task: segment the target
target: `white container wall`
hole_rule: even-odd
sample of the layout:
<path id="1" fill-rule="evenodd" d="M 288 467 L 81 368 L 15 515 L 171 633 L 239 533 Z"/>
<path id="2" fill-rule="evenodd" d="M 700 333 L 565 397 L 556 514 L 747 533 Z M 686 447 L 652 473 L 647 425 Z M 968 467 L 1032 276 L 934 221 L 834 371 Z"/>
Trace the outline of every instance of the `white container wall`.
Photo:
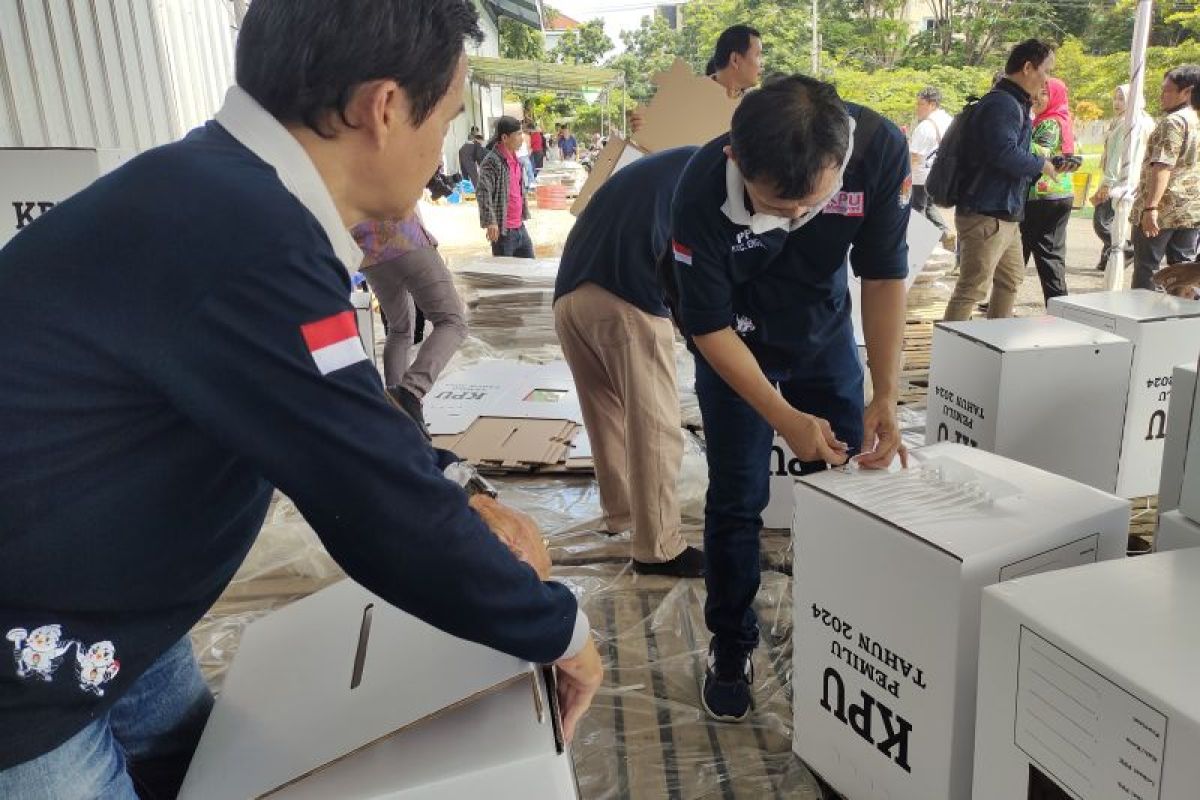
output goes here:
<path id="1" fill-rule="evenodd" d="M 233 56 L 236 33 L 235 9 L 232 0 L 0 0 L 0 147 L 78 147 L 141 151 L 176 139 L 213 115 L 233 81 Z"/>

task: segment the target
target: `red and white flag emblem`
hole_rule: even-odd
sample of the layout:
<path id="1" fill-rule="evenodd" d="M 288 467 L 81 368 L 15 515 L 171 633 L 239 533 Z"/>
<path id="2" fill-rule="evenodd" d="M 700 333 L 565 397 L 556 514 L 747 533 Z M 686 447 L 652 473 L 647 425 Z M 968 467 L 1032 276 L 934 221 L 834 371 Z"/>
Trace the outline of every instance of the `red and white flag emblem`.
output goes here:
<path id="1" fill-rule="evenodd" d="M 319 371 L 324 375 L 368 359 L 358 334 L 354 312 L 344 311 L 332 316 L 301 326 L 301 333 Z"/>
<path id="2" fill-rule="evenodd" d="M 677 241 L 673 241 L 673 248 L 675 260 L 681 264 L 690 266 L 693 262 L 691 249 L 682 244 Z"/>

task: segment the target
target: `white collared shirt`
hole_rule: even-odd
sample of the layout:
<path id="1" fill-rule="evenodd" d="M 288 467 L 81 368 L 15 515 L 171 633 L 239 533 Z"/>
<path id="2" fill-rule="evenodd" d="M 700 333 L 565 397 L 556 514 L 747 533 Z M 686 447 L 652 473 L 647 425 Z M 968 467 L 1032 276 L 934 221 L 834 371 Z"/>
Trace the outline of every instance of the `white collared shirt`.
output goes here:
<path id="1" fill-rule="evenodd" d="M 285 188 L 302 203 L 321 225 L 336 255 L 351 275 L 357 272 L 363 259 L 363 253 L 345 226 L 327 187 L 308 154 L 294 136 L 240 87 L 234 86 L 228 90 L 224 104 L 214 119 L 241 144 L 274 168 Z"/>
<path id="2" fill-rule="evenodd" d="M 733 224 L 748 226 L 755 235 L 778 229 L 790 234 L 809 222 L 822 212 L 826 206 L 840 190 L 845 171 L 853 153 L 854 143 L 855 119 L 849 116 L 849 145 L 839 171 L 837 183 L 831 192 L 819 202 L 815 204 L 805 216 L 795 219 L 751 212 L 746 206 L 745 181 L 733 159 L 728 159 L 726 173 L 727 199 L 720 209 Z"/>

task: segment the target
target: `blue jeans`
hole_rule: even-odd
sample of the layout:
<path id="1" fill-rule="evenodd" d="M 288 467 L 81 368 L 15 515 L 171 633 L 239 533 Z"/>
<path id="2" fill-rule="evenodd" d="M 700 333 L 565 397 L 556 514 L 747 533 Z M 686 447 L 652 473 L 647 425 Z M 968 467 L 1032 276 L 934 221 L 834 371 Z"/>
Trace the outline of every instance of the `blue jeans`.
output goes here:
<path id="1" fill-rule="evenodd" d="M 187 636 L 162 655 L 108 711 L 54 750 L 32 760 L 0 772 L 0 797 L 15 800 L 137 800 L 139 790 L 147 797 L 175 797 L 213 704 L 212 696 L 201 675 Z"/>
<path id="2" fill-rule="evenodd" d="M 759 631 L 753 603 L 760 586 L 760 549 L 761 515 L 769 500 L 769 465 L 774 434 L 771 426 L 700 357 L 696 357 L 696 390 L 703 419 L 709 478 L 705 515 L 706 590 L 705 618 L 719 657 L 734 664 L 758 645 Z M 767 377 L 778 385 L 787 402 L 800 410 L 827 420 L 840 440 L 849 443 L 852 454 L 860 450 L 863 434 L 863 376 L 852 337 L 846 345 L 838 347 L 834 365 L 817 374 L 807 371 L 768 372 Z M 803 475 L 825 469 L 824 462 L 811 462 L 803 465 Z"/>
<path id="3" fill-rule="evenodd" d="M 502 256 L 533 259 L 535 257 L 533 244 L 524 224 L 519 228 L 502 231 L 500 238 L 492 244 L 492 256 Z"/>

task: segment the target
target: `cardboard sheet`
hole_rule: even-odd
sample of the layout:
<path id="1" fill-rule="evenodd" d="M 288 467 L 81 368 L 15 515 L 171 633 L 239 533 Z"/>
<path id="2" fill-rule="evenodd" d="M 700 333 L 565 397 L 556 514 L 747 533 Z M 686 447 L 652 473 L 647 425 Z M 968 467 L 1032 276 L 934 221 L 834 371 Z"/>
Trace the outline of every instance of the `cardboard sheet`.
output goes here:
<path id="1" fill-rule="evenodd" d="M 644 156 L 646 152 L 634 144 L 623 139 L 614 133 L 593 164 L 587 181 L 581 190 L 570 210 L 573 215 L 577 216 L 581 213 L 600 186 L 618 171 Z"/>
<path id="2" fill-rule="evenodd" d="M 642 126 L 632 138 L 644 151 L 653 152 L 689 145 L 702 145 L 729 131 L 733 114 L 741 100 L 728 97 L 724 88 L 709 78 L 695 75 L 682 59 L 677 58 L 668 71 L 655 75 L 651 81 L 658 87 L 653 101 L 640 109 L 643 120 Z"/>

